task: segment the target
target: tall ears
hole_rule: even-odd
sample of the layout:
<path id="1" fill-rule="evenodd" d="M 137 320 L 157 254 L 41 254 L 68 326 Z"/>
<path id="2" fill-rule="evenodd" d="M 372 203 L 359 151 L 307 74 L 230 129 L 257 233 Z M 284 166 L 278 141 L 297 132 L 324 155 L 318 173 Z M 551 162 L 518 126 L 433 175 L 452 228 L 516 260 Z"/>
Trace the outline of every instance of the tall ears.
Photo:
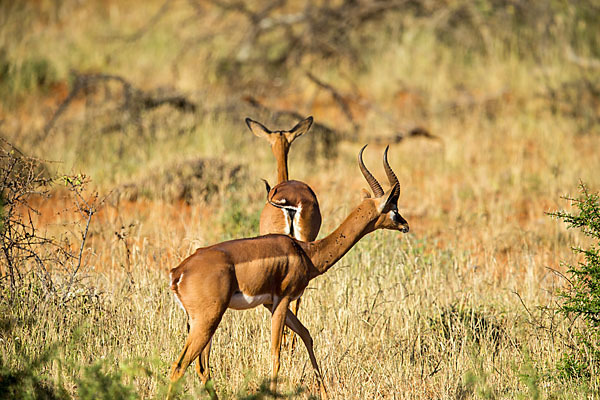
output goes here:
<path id="1" fill-rule="evenodd" d="M 290 144 L 298 137 L 308 131 L 311 126 L 313 122 L 313 117 L 309 115 L 309 117 L 301 121 L 289 131 L 280 131 L 278 132 L 283 133 L 287 140 Z M 249 118 L 246 118 L 245 122 L 254 135 L 264 138 L 271 142 L 276 139 L 270 136 L 273 132 L 260 123 Z"/>
<path id="2" fill-rule="evenodd" d="M 284 133 L 287 139 L 290 144 L 298 137 L 307 132 L 310 128 L 313 122 L 313 117 L 309 115 L 309 117 L 301 121 L 289 131 Z"/>
<path id="3" fill-rule="evenodd" d="M 366 189 L 362 188 L 361 191 L 361 197 L 363 200 L 372 197 L 370 192 Z"/>
<path id="4" fill-rule="evenodd" d="M 386 192 L 379 198 L 378 212 L 381 213 L 390 205 L 395 204 L 393 203 L 398 201 L 398 196 L 394 192 L 400 188 L 398 188 L 399 184 L 397 182 L 395 185 Z"/>
<path id="5" fill-rule="evenodd" d="M 254 135 L 267 139 L 269 138 L 269 134 L 273 133 L 270 130 L 260 123 L 249 118 L 246 118 L 245 122 Z"/>

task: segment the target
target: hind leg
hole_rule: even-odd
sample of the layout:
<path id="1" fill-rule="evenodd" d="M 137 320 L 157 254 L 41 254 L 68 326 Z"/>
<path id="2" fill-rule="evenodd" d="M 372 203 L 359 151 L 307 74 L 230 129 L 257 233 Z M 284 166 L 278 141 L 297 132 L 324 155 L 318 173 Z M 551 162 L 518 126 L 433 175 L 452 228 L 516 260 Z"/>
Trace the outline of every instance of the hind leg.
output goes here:
<path id="1" fill-rule="evenodd" d="M 209 363 L 210 351 L 212 342 L 212 338 L 211 338 L 196 361 L 196 365 L 195 369 L 211 398 L 212 399 L 217 399 L 217 396 L 213 386 L 208 383 L 210 379 L 210 370 Z"/>
<path id="2" fill-rule="evenodd" d="M 313 349 L 313 340 L 307 328 L 295 317 L 289 309 L 286 315 L 285 324 L 293 331 L 298 334 L 304 343 L 309 355 L 310 360 L 319 384 L 321 399 L 325 400 L 329 398 L 324 384 L 324 380 L 321 374 Z"/>
<path id="3" fill-rule="evenodd" d="M 169 386 L 167 399 L 171 398 L 171 394 L 173 386 L 184 374 L 187 368 L 195 359 L 200 357 L 201 353 L 208 347 L 211 339 L 219 323 L 224 312 L 224 310 L 209 320 L 190 320 L 190 331 L 183 350 L 180 355 L 177 361 L 172 365 L 170 377 L 171 382 Z M 208 353 L 206 358 L 208 361 Z"/>

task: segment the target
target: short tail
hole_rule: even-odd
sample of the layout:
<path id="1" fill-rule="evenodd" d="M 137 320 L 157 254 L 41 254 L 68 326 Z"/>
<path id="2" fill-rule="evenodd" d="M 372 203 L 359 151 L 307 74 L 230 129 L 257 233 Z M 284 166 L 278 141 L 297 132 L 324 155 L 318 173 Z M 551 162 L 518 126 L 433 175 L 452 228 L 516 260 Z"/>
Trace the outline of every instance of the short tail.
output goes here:
<path id="1" fill-rule="evenodd" d="M 178 269 L 180 268 L 173 268 L 170 272 L 171 285 L 170 286 L 171 290 L 177 293 L 179 284 L 180 283 L 183 276 L 183 272 Z"/>

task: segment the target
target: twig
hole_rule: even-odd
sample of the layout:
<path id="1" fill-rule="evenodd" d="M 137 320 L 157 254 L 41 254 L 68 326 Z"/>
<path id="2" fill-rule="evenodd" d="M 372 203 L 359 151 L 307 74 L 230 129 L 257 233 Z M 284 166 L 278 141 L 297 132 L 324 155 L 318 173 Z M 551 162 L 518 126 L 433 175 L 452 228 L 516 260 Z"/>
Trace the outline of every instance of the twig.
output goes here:
<path id="1" fill-rule="evenodd" d="M 524 302 L 522 298 L 518 292 L 516 291 L 512 291 L 519 299 L 524 308 L 529 315 L 532 321 L 536 322 L 535 323 L 538 328 L 545 328 L 535 317 L 530 311 Z"/>
<path id="2" fill-rule="evenodd" d="M 392 136 L 380 136 L 373 138 L 372 142 L 379 144 L 387 144 L 398 143 L 402 141 L 407 138 L 422 137 L 433 140 L 441 140 L 438 136 L 432 135 L 427 129 L 423 127 L 418 126 L 412 128 L 407 132 L 399 132 Z"/>
<path id="3" fill-rule="evenodd" d="M 553 268 L 546 266 L 546 268 L 550 270 L 552 272 L 560 277 L 561 277 L 567 281 L 571 285 L 573 285 L 573 283 L 569 278 L 559 271 Z"/>
<path id="4" fill-rule="evenodd" d="M 305 73 L 308 78 L 318 86 L 328 91 L 339 106 L 346 117 L 353 126 L 354 131 L 358 131 L 359 126 L 354 119 L 352 113 L 348 104 L 342 95 L 333 86 L 322 81 L 309 72 Z"/>
<path id="5" fill-rule="evenodd" d="M 73 87 L 65 99 L 61 103 L 44 128 L 44 134 L 41 139 L 46 137 L 58 119 L 67 108 L 73 100 L 82 90 L 85 91 L 97 84 L 109 81 L 115 81 L 121 84 L 124 98 L 121 109 L 136 109 L 147 110 L 156 108 L 164 104 L 169 105 L 184 112 L 196 112 L 197 105 L 181 95 L 162 97 L 153 97 L 147 92 L 137 88 L 121 76 L 108 74 L 81 74 L 75 71 L 71 71 L 74 78 Z"/>

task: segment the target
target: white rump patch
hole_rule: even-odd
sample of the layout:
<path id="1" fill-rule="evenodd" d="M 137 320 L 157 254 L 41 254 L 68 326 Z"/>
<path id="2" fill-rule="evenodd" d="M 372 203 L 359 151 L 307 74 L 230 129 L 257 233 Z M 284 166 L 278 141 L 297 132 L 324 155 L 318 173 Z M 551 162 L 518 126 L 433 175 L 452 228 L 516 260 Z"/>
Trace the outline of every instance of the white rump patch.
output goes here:
<path id="1" fill-rule="evenodd" d="M 174 292 L 174 297 L 179 306 L 187 313 L 187 312 L 184 307 L 176 292 Z M 176 283 L 175 281 L 174 283 L 177 287 L 178 286 L 182 279 L 184 274 L 182 273 Z M 172 282 L 172 273 L 170 273 L 170 278 Z"/>
<path id="2" fill-rule="evenodd" d="M 179 277 L 179 278 L 176 283 L 175 281 L 174 283 L 177 287 L 178 286 L 182 279 L 184 275 L 184 273 L 182 273 Z M 170 273 L 171 279 L 172 281 L 172 273 Z"/>
<path id="3" fill-rule="evenodd" d="M 183 309 L 182 310 L 187 313 L 187 312 L 184 307 L 181 301 L 178 297 L 177 294 L 174 294 L 174 297 L 179 306 Z"/>
<path id="4" fill-rule="evenodd" d="M 240 291 L 236 291 L 232 296 L 229 303 L 228 307 L 232 309 L 240 310 L 244 310 L 253 308 L 263 304 L 270 304 L 273 300 L 271 294 L 262 294 L 253 296 L 247 295 Z"/>

